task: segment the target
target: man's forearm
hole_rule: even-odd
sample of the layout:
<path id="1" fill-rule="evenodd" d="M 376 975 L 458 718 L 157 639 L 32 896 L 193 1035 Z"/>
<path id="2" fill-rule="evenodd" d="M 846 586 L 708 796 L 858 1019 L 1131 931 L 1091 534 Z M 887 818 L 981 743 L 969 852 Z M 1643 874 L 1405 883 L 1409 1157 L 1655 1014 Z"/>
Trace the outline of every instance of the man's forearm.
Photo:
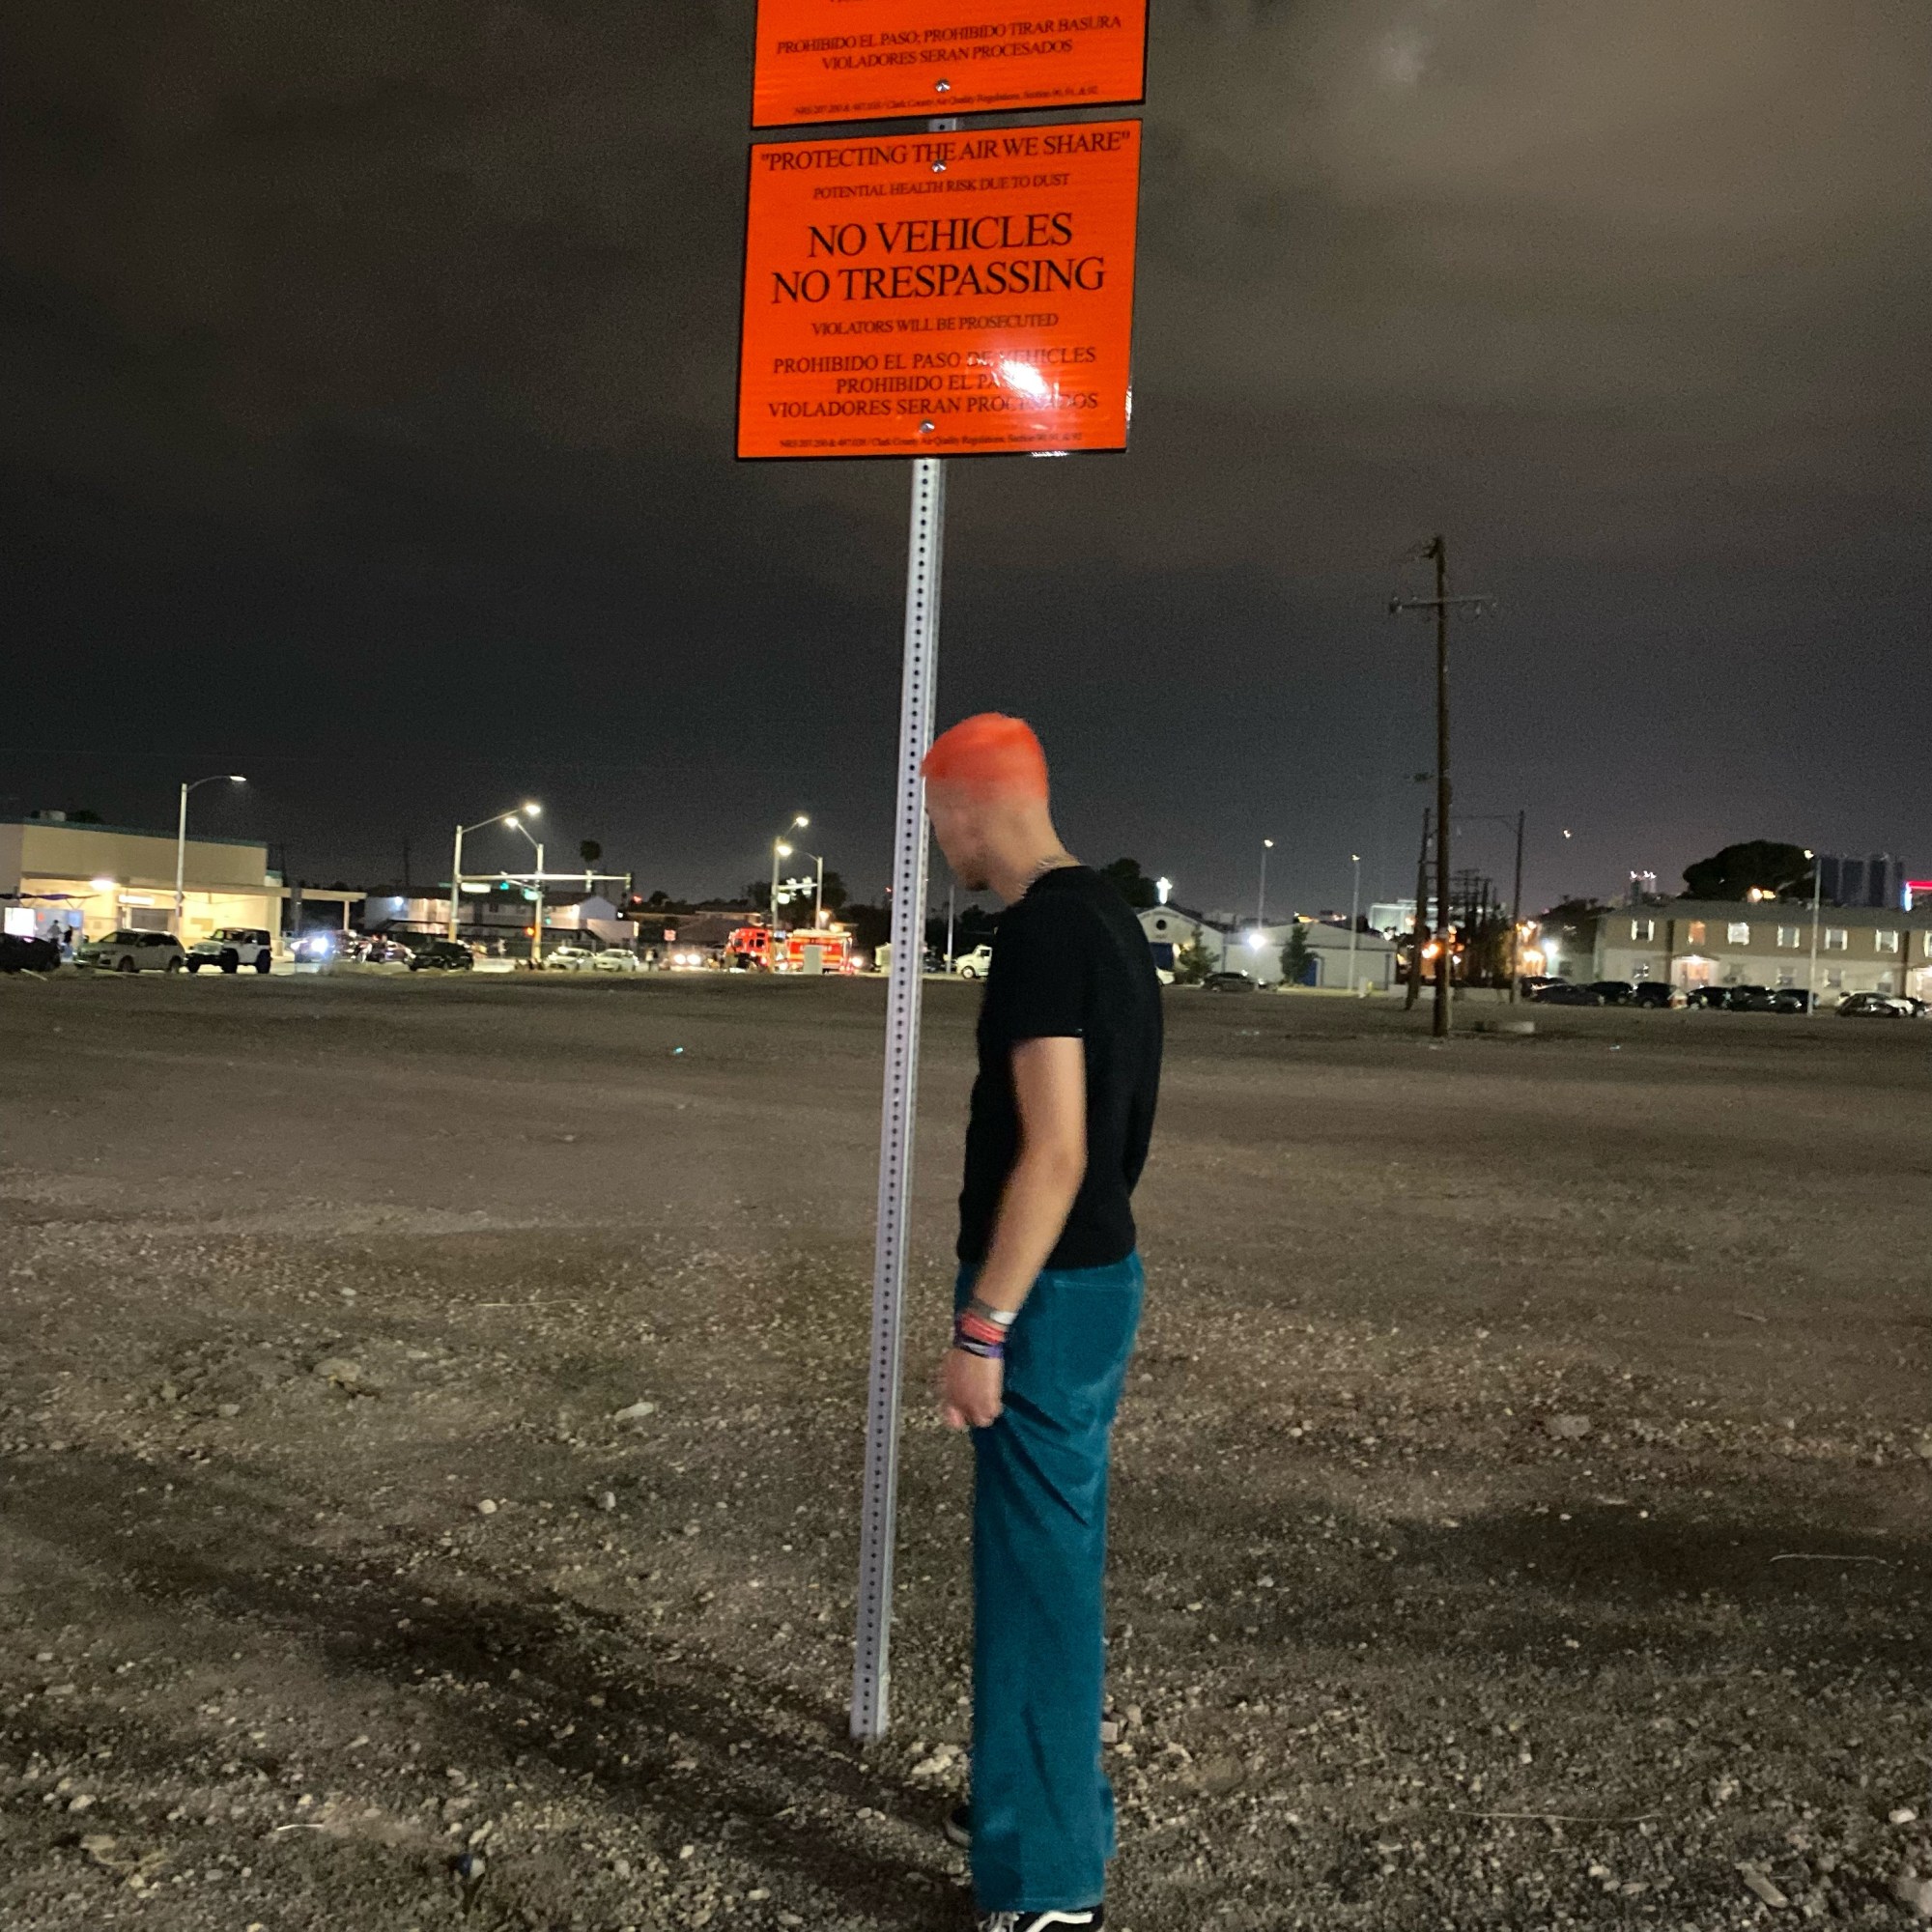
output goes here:
<path id="1" fill-rule="evenodd" d="M 1017 1311 L 1060 1238 L 1084 1177 L 1084 1162 L 1054 1150 L 1024 1151 L 1009 1176 L 1002 1197 L 987 1256 L 974 1284 L 975 1297 L 1000 1311 Z"/>

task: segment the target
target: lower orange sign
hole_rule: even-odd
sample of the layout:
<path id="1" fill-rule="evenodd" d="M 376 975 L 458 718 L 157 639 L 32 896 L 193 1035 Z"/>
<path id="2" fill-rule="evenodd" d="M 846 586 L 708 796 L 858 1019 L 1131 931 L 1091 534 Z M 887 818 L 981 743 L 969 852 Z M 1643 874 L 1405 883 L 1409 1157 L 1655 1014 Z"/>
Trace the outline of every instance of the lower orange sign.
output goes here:
<path id="1" fill-rule="evenodd" d="M 1148 0 L 1102 0 L 1074 12 L 1064 7 L 1015 8 L 1009 0 L 757 0 L 753 123 L 759 128 L 828 122 L 1131 103 L 1143 98 Z"/>
<path id="2" fill-rule="evenodd" d="M 1123 450 L 1127 442 L 1140 130 L 1136 121 L 754 146 L 752 152 L 739 386 L 737 455 L 751 459 Z"/>

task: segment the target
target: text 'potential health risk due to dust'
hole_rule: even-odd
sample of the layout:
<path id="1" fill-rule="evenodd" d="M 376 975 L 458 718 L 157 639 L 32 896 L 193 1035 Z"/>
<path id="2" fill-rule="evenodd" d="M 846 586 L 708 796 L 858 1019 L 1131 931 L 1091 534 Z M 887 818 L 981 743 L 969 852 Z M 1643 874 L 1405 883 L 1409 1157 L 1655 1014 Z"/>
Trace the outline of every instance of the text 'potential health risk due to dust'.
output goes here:
<path id="1" fill-rule="evenodd" d="M 842 121 L 1124 104 L 1140 100 L 1144 87 L 1148 0 L 1064 9 L 1000 0 L 758 0 L 753 125 L 762 128 Z"/>
<path id="2" fill-rule="evenodd" d="M 1117 122 L 763 146 L 753 149 L 744 300 L 737 452 L 742 458 L 838 457 L 1122 450 L 1127 441 L 1140 124 Z"/>

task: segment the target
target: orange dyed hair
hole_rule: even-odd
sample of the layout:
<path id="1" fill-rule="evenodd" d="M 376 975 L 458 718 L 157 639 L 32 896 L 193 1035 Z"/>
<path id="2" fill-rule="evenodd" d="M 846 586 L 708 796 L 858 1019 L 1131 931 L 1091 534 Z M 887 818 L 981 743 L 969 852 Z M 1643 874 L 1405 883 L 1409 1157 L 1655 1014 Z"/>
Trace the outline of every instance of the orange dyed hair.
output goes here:
<path id="1" fill-rule="evenodd" d="M 980 798 L 1013 795 L 1043 800 L 1048 796 L 1048 773 L 1043 750 L 1034 730 L 1023 720 L 997 713 L 983 713 L 963 720 L 937 738 L 925 756 L 921 769 L 930 782 L 958 785 Z"/>

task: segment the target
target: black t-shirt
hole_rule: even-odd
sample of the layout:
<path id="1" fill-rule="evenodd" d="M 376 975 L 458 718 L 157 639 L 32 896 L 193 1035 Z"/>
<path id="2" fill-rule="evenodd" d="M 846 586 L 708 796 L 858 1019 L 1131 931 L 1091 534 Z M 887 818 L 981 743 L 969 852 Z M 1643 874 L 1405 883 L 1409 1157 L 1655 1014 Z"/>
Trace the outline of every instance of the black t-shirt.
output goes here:
<path id="1" fill-rule="evenodd" d="M 979 1071 L 972 1094 L 960 1211 L 959 1259 L 977 1264 L 986 1257 L 1002 1191 L 1019 1151 L 1019 1128 L 1011 1068 L 1012 1046 L 1024 1039 L 1071 1037 L 1083 1039 L 1087 1092 L 1087 1169 L 1063 1234 L 1045 1265 L 1059 1269 L 1108 1265 L 1132 1253 L 1136 1238 L 1130 1198 L 1147 1156 L 1156 1103 L 1162 1041 L 1160 989 L 1147 939 L 1131 909 L 1111 884 L 1084 865 L 1043 873 L 1000 920 L 978 1028 Z"/>

